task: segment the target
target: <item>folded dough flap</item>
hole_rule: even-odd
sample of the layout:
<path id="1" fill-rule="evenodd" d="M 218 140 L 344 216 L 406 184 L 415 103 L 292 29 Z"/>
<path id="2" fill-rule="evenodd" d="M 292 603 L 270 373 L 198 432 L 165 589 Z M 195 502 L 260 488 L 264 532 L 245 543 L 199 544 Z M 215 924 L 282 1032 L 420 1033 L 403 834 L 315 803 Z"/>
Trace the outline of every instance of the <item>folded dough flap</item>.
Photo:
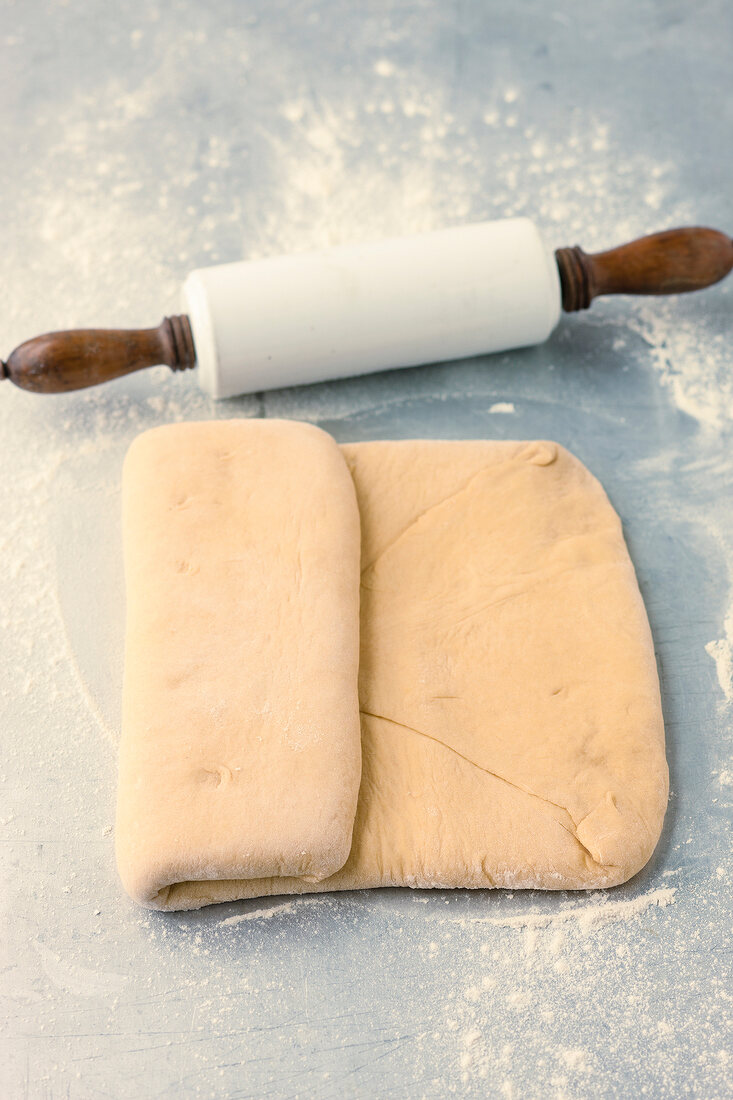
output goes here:
<path id="1" fill-rule="evenodd" d="M 361 770 L 358 694 L 360 525 L 353 482 L 339 448 L 328 435 L 309 425 L 280 421 L 239 421 L 169 425 L 142 434 L 130 447 L 123 473 L 123 531 L 127 604 L 127 624 L 116 840 L 118 868 L 130 896 L 152 908 L 167 908 L 171 887 L 186 892 L 186 884 L 292 876 L 314 883 L 338 871 L 350 852 Z"/>

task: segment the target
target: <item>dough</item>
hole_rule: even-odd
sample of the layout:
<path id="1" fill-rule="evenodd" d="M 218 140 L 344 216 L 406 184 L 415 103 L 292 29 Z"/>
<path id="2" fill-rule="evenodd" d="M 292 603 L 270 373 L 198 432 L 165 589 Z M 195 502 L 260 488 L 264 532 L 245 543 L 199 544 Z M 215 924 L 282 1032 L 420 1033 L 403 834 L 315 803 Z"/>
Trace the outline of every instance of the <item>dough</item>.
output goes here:
<path id="1" fill-rule="evenodd" d="M 600 485 L 576 459 L 554 443 L 404 441 L 351 444 L 343 448 L 356 488 L 361 518 L 362 557 L 360 687 L 363 771 L 351 851 L 344 868 L 314 884 L 294 875 L 179 883 L 152 903 L 162 908 L 183 909 L 236 898 L 381 886 L 581 889 L 612 886 L 628 879 L 649 859 L 660 833 L 667 796 L 667 772 L 658 679 L 648 623 L 619 521 Z"/>
<path id="2" fill-rule="evenodd" d="M 169 907 L 170 885 L 183 880 L 295 876 L 315 882 L 340 869 L 349 854 L 360 776 L 360 739 L 357 690 L 359 570 L 359 521 L 353 483 L 338 447 L 328 435 L 311 426 L 289 422 L 242 420 L 165 426 L 143 434 L 130 447 L 123 475 L 123 527 L 128 607 L 116 844 L 119 870 L 126 889 L 139 902 L 157 908 Z"/>
<path id="3" fill-rule="evenodd" d="M 650 629 L 618 519 L 600 485 L 576 459 L 554 443 L 362 443 L 344 448 L 357 488 L 362 525 L 362 628 L 360 685 L 365 771 L 354 852 L 341 877 L 383 884 L 565 888 L 608 887 L 627 880 L 647 862 L 660 834 L 668 787 L 660 693 Z"/>

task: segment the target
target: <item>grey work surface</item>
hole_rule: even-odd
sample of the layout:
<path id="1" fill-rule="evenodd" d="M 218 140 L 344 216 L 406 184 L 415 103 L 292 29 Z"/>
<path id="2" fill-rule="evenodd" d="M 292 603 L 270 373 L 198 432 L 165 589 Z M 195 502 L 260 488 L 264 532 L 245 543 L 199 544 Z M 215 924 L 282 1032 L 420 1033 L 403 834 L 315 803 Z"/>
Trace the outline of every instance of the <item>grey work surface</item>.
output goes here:
<path id="1" fill-rule="evenodd" d="M 44 399 L 0 387 L 0 679 L 3 942 L 0 1092 L 5 1098 L 289 1097 L 722 1097 L 732 1095 L 730 945 L 731 676 L 733 527 L 731 454 L 733 283 L 675 301 L 608 301 L 564 322 L 545 347 L 214 404 L 198 392 L 195 378 L 158 370 L 85 394 Z M 184 915 L 147 914 L 124 897 L 115 875 L 113 835 L 122 606 L 117 512 L 120 459 L 136 432 L 170 419 L 256 416 L 308 418 L 343 440 L 400 437 L 554 438 L 573 450 L 602 481 L 622 518 L 650 616 L 661 674 L 673 793 L 659 850 L 636 880 L 603 896 L 389 891 L 233 904 Z M 733 10 L 727 2 L 491 3 L 184 2 L 169 4 L 1 0 L 2 354 L 39 331 L 82 324 L 150 325 L 175 307 L 186 271 L 201 264 L 521 213 L 536 217 L 551 247 L 578 241 L 590 248 L 687 221 L 733 229 L 730 194 Z"/>

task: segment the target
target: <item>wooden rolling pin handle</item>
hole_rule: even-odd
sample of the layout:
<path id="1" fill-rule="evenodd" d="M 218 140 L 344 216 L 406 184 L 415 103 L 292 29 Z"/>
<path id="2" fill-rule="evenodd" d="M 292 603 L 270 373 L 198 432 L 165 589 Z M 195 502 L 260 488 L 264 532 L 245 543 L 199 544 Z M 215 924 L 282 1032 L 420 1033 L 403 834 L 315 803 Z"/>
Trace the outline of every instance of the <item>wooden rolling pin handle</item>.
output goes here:
<path id="1" fill-rule="evenodd" d="M 195 350 L 189 321 L 185 315 L 165 318 L 157 328 L 134 330 L 115 330 L 95 329 L 53 332 L 28 340 L 13 351 L 6 364 L 0 361 L 0 379 L 7 378 L 23 389 L 37 393 L 59 393 L 72 391 L 109 381 L 150 366 L 167 365 L 174 371 L 192 368 L 195 363 Z"/>
<path id="2" fill-rule="evenodd" d="M 563 309 L 568 312 L 586 309 L 597 296 L 614 294 L 657 295 L 684 293 L 705 288 L 723 279 L 733 268 L 733 240 L 723 232 L 703 227 L 687 227 L 673 229 L 647 236 L 605 252 L 586 254 L 579 246 L 558 249 L 555 254 L 560 275 Z"/>

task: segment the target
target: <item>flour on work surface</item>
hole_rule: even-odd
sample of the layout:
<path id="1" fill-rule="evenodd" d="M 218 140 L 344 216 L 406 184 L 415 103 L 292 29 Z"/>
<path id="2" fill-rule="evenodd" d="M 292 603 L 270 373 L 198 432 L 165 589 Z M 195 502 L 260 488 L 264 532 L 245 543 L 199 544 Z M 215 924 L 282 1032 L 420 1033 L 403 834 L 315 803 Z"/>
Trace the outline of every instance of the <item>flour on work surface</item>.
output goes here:
<path id="1" fill-rule="evenodd" d="M 244 913 L 238 914 L 225 918 L 220 922 L 221 926 L 229 926 L 255 920 L 265 920 L 282 915 L 293 912 L 295 907 L 293 901 L 267 908 L 251 910 Z"/>
<path id="2" fill-rule="evenodd" d="M 533 952 L 539 930 L 553 929 L 558 930 L 564 925 L 572 923 L 583 932 L 587 933 L 609 924 L 631 921 L 639 917 L 650 908 L 665 908 L 675 901 L 676 887 L 662 887 L 630 899 L 616 899 L 614 895 L 600 892 L 592 894 L 588 900 L 579 905 L 559 906 L 540 912 L 528 910 L 503 916 L 478 915 L 464 916 L 445 916 L 438 913 L 430 915 L 429 920 L 442 924 L 451 923 L 466 925 L 484 924 L 502 928 L 527 929 L 526 947 L 528 955 Z"/>
<path id="3" fill-rule="evenodd" d="M 292 897 L 287 901 L 270 907 L 250 909 L 225 918 L 218 923 L 220 927 L 234 925 L 246 922 L 268 920 L 278 916 L 294 913 L 298 909 L 319 905 L 340 904 L 341 900 L 338 896 L 325 895 L 321 896 L 305 896 Z M 348 897 L 345 902 L 345 906 L 348 906 Z"/>
<path id="4" fill-rule="evenodd" d="M 604 894 L 596 901 L 582 905 L 559 910 L 553 913 L 526 913 L 500 918 L 473 918 L 500 927 L 527 928 L 531 934 L 536 929 L 552 928 L 573 920 L 584 932 L 614 923 L 634 919 L 651 907 L 664 908 L 674 902 L 676 888 L 661 888 L 632 899 L 624 900 L 612 900 L 610 895 Z M 534 943 L 534 938 L 528 941 Z"/>
<path id="5" fill-rule="evenodd" d="M 730 286 L 726 284 L 717 290 L 718 315 L 704 324 L 700 323 L 701 300 L 695 297 L 633 301 L 625 324 L 647 344 L 652 364 L 658 372 L 662 382 L 669 390 L 676 406 L 708 429 L 720 428 L 730 423 L 733 416 L 733 374 L 730 369 L 730 344 L 729 317 L 732 304 Z"/>
<path id="6" fill-rule="evenodd" d="M 688 948 L 689 927 L 675 907 L 690 905 L 702 923 L 711 918 L 714 904 L 708 885 L 694 890 L 685 874 L 685 888 L 655 887 L 628 897 L 628 886 L 611 892 L 549 894 L 541 898 L 521 892 L 377 891 L 271 899 L 221 918 L 215 909 L 181 915 L 176 923 L 177 979 L 183 987 L 201 985 L 207 1000 L 207 1027 L 226 1028 L 236 998 L 299 1004 L 299 1028 L 309 1012 L 322 1023 L 324 958 L 311 945 L 336 942 L 353 957 L 364 958 L 379 944 L 380 977 L 375 987 L 369 966 L 364 967 L 362 997 L 382 996 L 374 990 L 395 989 L 395 1035 L 410 1035 L 410 1047 L 452 1092 L 481 1095 L 484 1081 L 494 1095 L 521 1097 L 527 1094 L 525 1070 L 528 1061 L 546 1085 L 543 1095 L 577 1098 L 602 1094 L 607 1066 L 603 1056 L 623 1059 L 632 1067 L 636 1056 L 628 1037 L 648 1028 L 661 1042 L 642 1048 L 663 1094 L 673 1095 L 674 1065 L 666 1054 L 679 1029 L 677 1005 L 657 1006 L 659 973 L 667 974 Z M 692 1015 L 687 1024 L 702 1046 L 726 1000 L 722 989 L 719 997 Z M 157 946 L 171 950 L 167 921 L 148 913 L 138 915 L 139 926 Z M 431 995 L 408 1022 L 401 1015 L 405 966 L 412 986 Z M 272 959 L 284 951 L 289 960 L 274 979 Z M 203 978 L 194 961 L 203 954 L 208 968 Z M 603 1045 L 598 1040 L 598 1016 L 604 1019 Z"/>
<path id="7" fill-rule="evenodd" d="M 527 1058 L 527 1042 L 531 1047 L 533 1063 L 542 1068 L 543 1080 L 551 1077 L 558 1096 L 592 1095 L 597 1091 L 602 1073 L 597 1043 L 584 1024 L 582 1007 L 607 964 L 597 946 L 597 934 L 603 929 L 606 944 L 611 943 L 613 963 L 619 977 L 632 974 L 646 936 L 639 921 L 644 917 L 667 922 L 660 912 L 675 902 L 675 888 L 658 888 L 628 899 L 597 892 L 580 903 L 566 904 L 558 898 L 540 913 L 519 904 L 518 911 L 504 916 L 491 916 L 492 904 L 476 907 L 482 912 L 466 917 L 449 915 L 436 918 L 442 926 L 441 940 L 430 943 L 427 956 L 455 968 L 457 959 L 451 947 L 457 923 L 464 933 L 477 936 L 474 949 L 461 967 L 451 972 L 457 987 L 445 1002 L 445 1032 L 455 1037 L 455 1070 L 464 1087 L 494 1076 L 497 1066 L 505 1073 L 502 1096 L 523 1095 L 513 1081 L 515 1061 Z M 512 1040 L 496 1043 L 497 1020 L 509 1021 L 509 1030 L 522 1034 L 522 1050 Z M 632 993 L 626 1002 L 629 1022 L 638 1010 Z M 571 1002 L 574 1006 L 564 1028 L 559 1025 Z"/>
<path id="8" fill-rule="evenodd" d="M 708 643 L 705 647 L 706 651 L 714 660 L 716 669 L 718 682 L 724 697 L 724 705 L 729 704 L 733 698 L 733 609 L 726 617 L 724 624 L 724 636 Z"/>

